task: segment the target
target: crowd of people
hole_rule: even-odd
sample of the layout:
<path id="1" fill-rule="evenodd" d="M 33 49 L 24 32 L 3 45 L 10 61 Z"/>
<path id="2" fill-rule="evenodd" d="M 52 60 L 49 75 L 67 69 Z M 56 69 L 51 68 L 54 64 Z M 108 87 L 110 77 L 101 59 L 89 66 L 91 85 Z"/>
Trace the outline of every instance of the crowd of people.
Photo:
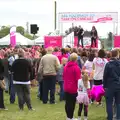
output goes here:
<path id="1" fill-rule="evenodd" d="M 81 114 L 84 107 L 84 120 L 88 120 L 88 115 L 89 105 L 94 103 L 98 106 L 102 106 L 103 104 L 102 98 L 105 97 L 106 105 L 107 116 L 107 120 L 120 120 L 120 63 L 119 59 L 120 59 L 119 55 L 120 51 L 116 49 L 111 51 L 106 51 L 102 49 L 101 50 L 95 49 L 75 48 L 71 48 L 68 46 L 65 48 L 55 48 L 49 47 L 45 49 L 39 46 L 34 46 L 30 48 L 24 47 L 8 48 L 4 48 L 0 50 L 0 103 L 0 109 L 7 110 L 4 103 L 3 91 L 10 94 L 10 103 L 14 105 L 15 99 L 15 95 L 17 95 L 19 108 L 20 110 L 24 110 L 25 102 L 29 110 L 34 110 L 31 104 L 30 91 L 30 86 L 34 85 L 33 81 L 38 80 L 38 92 L 37 96 L 44 104 L 48 104 L 48 101 L 51 105 L 56 103 L 55 99 L 56 87 L 57 82 L 60 86 L 59 93 L 59 101 L 65 101 L 65 109 L 67 120 L 74 120 L 74 112 L 76 103 L 80 104 L 79 105 L 78 114 L 78 119 L 76 120 L 81 120 Z M 50 91 L 50 100 L 48 97 Z"/>

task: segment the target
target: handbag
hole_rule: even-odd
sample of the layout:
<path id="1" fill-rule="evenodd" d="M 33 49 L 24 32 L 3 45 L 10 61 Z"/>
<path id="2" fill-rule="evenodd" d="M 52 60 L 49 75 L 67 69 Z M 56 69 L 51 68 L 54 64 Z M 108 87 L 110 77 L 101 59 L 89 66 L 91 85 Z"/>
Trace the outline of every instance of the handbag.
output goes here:
<path id="1" fill-rule="evenodd" d="M 5 89 L 5 85 L 4 80 L 0 80 L 0 89 L 1 87 L 4 91 Z"/>

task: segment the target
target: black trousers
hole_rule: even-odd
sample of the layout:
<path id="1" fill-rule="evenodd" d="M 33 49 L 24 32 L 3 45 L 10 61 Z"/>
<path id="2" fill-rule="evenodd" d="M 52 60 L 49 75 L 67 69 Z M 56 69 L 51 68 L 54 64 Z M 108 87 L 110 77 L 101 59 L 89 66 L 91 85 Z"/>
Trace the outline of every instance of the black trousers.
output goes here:
<path id="1" fill-rule="evenodd" d="M 96 38 L 92 37 L 91 38 L 91 46 L 92 48 L 94 43 L 95 44 L 95 48 L 97 44 L 96 42 Z"/>
<path id="2" fill-rule="evenodd" d="M 67 118 L 72 119 L 74 114 L 75 107 L 77 94 L 78 93 L 72 94 L 65 92 L 65 109 L 67 117 Z"/>
<path id="3" fill-rule="evenodd" d="M 48 94 L 50 90 L 50 103 L 53 104 L 55 103 L 55 88 L 56 80 L 56 76 L 51 76 L 53 75 L 49 76 L 44 76 L 43 81 L 43 94 L 42 99 L 44 104 L 46 104 L 48 101 Z"/>
<path id="4" fill-rule="evenodd" d="M 88 105 L 80 104 L 79 105 L 78 116 L 81 117 L 82 109 L 83 111 L 83 105 L 84 107 L 84 116 L 87 117 L 88 115 Z"/>
<path id="5" fill-rule="evenodd" d="M 42 100 L 43 94 L 43 81 L 42 81 L 38 84 L 40 84 L 40 100 Z"/>
<path id="6" fill-rule="evenodd" d="M 26 103 L 28 108 L 28 109 L 32 109 L 30 95 L 30 85 L 29 85 L 15 84 L 15 89 L 18 97 L 18 101 L 19 107 L 20 109 L 24 109 L 24 103 Z"/>
<path id="7" fill-rule="evenodd" d="M 83 42 L 83 36 L 78 36 L 78 45 L 77 45 L 79 48 L 80 44 L 80 39 L 81 41 L 82 49 L 84 47 Z"/>
<path id="8" fill-rule="evenodd" d="M 0 108 L 5 108 L 4 103 L 4 99 L 3 90 L 4 89 L 0 88 Z"/>

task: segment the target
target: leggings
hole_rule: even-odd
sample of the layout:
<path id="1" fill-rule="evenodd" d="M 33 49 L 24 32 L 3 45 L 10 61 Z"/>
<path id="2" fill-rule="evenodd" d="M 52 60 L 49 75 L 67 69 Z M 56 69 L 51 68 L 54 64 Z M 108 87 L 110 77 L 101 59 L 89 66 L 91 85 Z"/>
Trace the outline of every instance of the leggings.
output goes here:
<path id="1" fill-rule="evenodd" d="M 73 94 L 72 94 L 65 92 L 65 109 L 67 117 L 67 118 L 72 119 L 73 117 L 74 112 L 75 108 L 76 101 L 77 93 Z"/>
<path id="2" fill-rule="evenodd" d="M 93 42 L 96 48 L 97 43 L 96 42 L 96 38 L 92 37 L 91 40 L 91 47 L 93 47 Z"/>
<path id="3" fill-rule="evenodd" d="M 83 107 L 84 105 L 84 116 L 87 117 L 88 115 L 88 105 L 80 104 L 79 105 L 78 116 L 81 117 L 81 115 Z"/>

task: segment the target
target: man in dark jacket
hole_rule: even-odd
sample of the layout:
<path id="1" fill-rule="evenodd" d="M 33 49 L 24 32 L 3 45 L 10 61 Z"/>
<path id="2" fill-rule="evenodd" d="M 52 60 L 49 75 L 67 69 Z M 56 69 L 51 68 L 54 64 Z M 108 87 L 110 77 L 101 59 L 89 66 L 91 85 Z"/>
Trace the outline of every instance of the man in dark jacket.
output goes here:
<path id="1" fill-rule="evenodd" d="M 82 49 L 84 47 L 83 40 L 84 31 L 82 27 L 80 26 L 79 25 L 78 31 L 77 35 L 78 33 L 78 46 L 79 48 L 80 41 L 81 39 L 81 43 Z"/>
<path id="2" fill-rule="evenodd" d="M 104 71 L 103 82 L 103 86 L 105 89 L 106 105 L 107 112 L 108 116 L 108 120 L 113 120 L 113 101 L 115 98 L 115 101 L 117 113 L 115 114 L 117 114 L 116 118 L 117 116 L 116 120 L 120 120 L 120 61 L 116 58 L 120 57 L 118 56 L 119 54 L 117 50 L 113 50 L 112 53 L 112 60 L 111 58 L 110 62 L 107 63 Z"/>
<path id="3" fill-rule="evenodd" d="M 6 89 L 5 87 L 5 92 L 8 93 L 9 89 L 9 79 L 8 66 L 8 56 L 7 52 L 4 56 L 4 59 L 2 59 L 2 62 L 4 66 L 4 72 L 3 76 L 4 76 L 5 85 Z"/>
<path id="4" fill-rule="evenodd" d="M 5 86 L 3 84 L 3 79 L 4 79 L 3 75 L 4 71 L 4 67 L 1 59 L 0 60 L 0 110 L 9 110 L 5 108 L 4 101 L 4 92 Z"/>
<path id="5" fill-rule="evenodd" d="M 24 52 L 21 52 L 19 55 L 19 59 L 15 60 L 13 64 L 12 64 L 13 80 L 13 84 L 15 85 L 15 89 L 18 97 L 18 102 L 20 110 L 23 110 L 24 108 L 24 104 L 26 101 L 27 106 L 29 110 L 33 110 L 31 105 L 30 92 L 30 80 L 31 80 L 34 78 L 30 75 L 32 75 L 32 67 L 29 61 L 25 59 L 24 58 Z"/>

